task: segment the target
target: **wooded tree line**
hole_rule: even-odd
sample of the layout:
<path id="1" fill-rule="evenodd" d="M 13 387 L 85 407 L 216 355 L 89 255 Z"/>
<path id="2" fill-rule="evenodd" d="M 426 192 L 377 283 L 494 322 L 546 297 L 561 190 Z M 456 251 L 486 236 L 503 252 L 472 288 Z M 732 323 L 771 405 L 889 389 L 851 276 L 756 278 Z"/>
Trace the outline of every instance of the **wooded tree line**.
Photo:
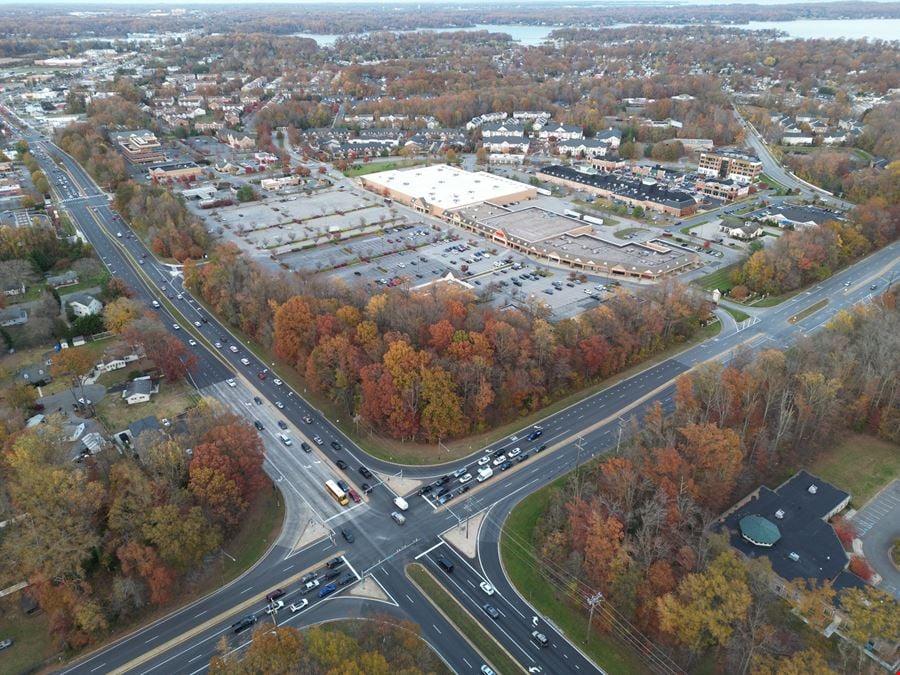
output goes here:
<path id="1" fill-rule="evenodd" d="M 419 675 L 450 672 L 445 665 L 421 638 L 419 625 L 407 621 L 399 621 L 392 616 L 375 616 L 363 620 L 334 622 L 301 630 L 287 626 L 273 628 L 268 625 L 255 630 L 252 643 L 245 651 L 233 651 L 227 638 L 222 638 L 218 645 L 221 656 L 214 657 L 209 664 L 212 675 L 248 675 L 254 673 L 265 673 L 269 675 L 318 675 L 322 673 L 364 673 L 368 675 Z"/>
<path id="2" fill-rule="evenodd" d="M 59 647 L 78 649 L 103 636 L 110 627 L 149 608 L 166 605 L 181 590 L 187 590 L 203 573 L 199 564 L 232 534 L 240 518 L 268 481 L 262 470 L 263 447 L 254 428 L 214 402 L 205 401 L 188 413 L 182 430 L 170 436 L 147 431 L 137 439 L 132 452 L 121 455 L 112 448 L 74 465 L 69 456 L 70 443 L 64 438 L 62 416 L 50 415 L 47 423 L 15 433 L 6 439 L 0 470 L 5 516 L 14 520 L 0 539 L 0 577 L 6 586 L 27 579 L 30 593 L 49 616 L 50 633 Z"/>
<path id="3" fill-rule="evenodd" d="M 186 285 L 206 300 L 220 316 L 264 344 L 305 378 L 307 386 L 375 430 L 403 440 L 426 439 L 432 442 L 477 431 L 539 409 L 562 396 L 610 376 L 694 335 L 709 312 L 707 301 L 681 285 L 667 282 L 633 295 L 624 291 L 577 317 L 550 324 L 541 305 L 502 311 L 478 302 L 474 294 L 445 289 L 416 293 L 400 289 L 371 294 L 364 288 L 323 287 L 309 284 L 299 289 L 245 261 L 233 246 L 222 246 L 202 265 L 185 268 Z"/>
<path id="4" fill-rule="evenodd" d="M 763 482 L 772 481 L 804 465 L 830 439 L 846 430 L 864 431 L 900 442 L 900 313 L 896 304 L 900 294 L 896 289 L 876 304 L 840 313 L 823 332 L 802 340 L 789 351 L 766 350 L 754 355 L 739 353 L 727 366 L 710 361 L 678 379 L 673 414 L 666 417 L 657 402 L 623 440 L 621 454 L 592 464 L 570 477 L 565 489 L 555 491 L 535 531 L 536 563 L 558 588 L 574 588 L 579 605 L 585 592 L 598 590 L 630 621 L 655 642 L 670 645 L 670 655 L 687 668 L 709 651 L 726 672 L 830 672 L 829 666 L 845 672 L 860 672 L 865 659 L 855 648 L 836 655 L 812 652 L 785 619 L 769 588 L 771 570 L 766 561 L 742 561 L 720 537 L 709 537 L 707 529 L 722 511 Z M 872 636 L 896 637 L 899 616 L 892 597 L 870 588 L 865 594 L 853 590 L 842 597 L 845 611 L 849 606 L 851 638 L 861 646 Z M 803 583 L 796 587 L 805 613 L 821 623 L 822 594 Z M 796 661 L 813 670 L 789 670 Z"/>
<path id="5" fill-rule="evenodd" d="M 846 221 L 831 221 L 821 225 L 783 233 L 774 244 L 753 253 L 732 275 L 732 281 L 755 293 L 777 295 L 823 280 L 855 260 L 896 240 L 900 223 L 900 200 L 888 202 L 900 195 L 900 162 L 893 162 L 882 174 L 878 184 L 894 184 L 893 192 L 886 190 L 882 195 L 873 197 L 853 210 Z"/>

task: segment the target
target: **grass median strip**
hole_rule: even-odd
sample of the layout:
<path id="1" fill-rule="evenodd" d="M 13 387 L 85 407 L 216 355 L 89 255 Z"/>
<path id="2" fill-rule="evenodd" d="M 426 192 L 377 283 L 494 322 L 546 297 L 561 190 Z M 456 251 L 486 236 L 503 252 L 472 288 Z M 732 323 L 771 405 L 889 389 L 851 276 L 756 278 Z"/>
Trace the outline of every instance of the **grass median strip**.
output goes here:
<path id="1" fill-rule="evenodd" d="M 438 581 L 420 564 L 412 563 L 405 568 L 407 574 L 425 595 L 482 655 L 496 672 L 505 674 L 524 671 L 522 667 L 514 660 L 505 651 L 488 632 L 484 630 L 481 626 L 458 601 L 445 591 Z"/>
<path id="2" fill-rule="evenodd" d="M 827 298 L 819 301 L 797 313 L 788 319 L 789 323 L 795 324 L 807 318 L 825 307 L 830 302 Z"/>

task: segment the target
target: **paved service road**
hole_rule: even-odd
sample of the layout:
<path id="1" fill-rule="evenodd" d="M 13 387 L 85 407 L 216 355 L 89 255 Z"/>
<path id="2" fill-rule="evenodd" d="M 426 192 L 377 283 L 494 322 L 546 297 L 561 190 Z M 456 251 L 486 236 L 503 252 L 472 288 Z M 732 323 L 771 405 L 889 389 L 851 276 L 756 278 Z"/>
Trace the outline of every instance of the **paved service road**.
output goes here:
<path id="1" fill-rule="evenodd" d="M 900 599 L 900 571 L 895 567 L 890 558 L 890 552 L 894 542 L 900 540 L 900 479 L 895 479 L 853 516 L 852 521 L 863 544 L 863 551 L 868 561 L 883 579 L 880 588 Z"/>

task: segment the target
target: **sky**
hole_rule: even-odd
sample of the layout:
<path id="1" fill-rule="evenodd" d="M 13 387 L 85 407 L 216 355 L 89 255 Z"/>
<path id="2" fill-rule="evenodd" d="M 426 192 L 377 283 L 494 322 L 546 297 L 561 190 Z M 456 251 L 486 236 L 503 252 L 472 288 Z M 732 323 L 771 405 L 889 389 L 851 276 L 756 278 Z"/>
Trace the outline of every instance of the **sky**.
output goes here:
<path id="1" fill-rule="evenodd" d="M 322 0 L 155 0 L 148 2 L 129 0 L 31 0 L 27 5 L 77 5 L 79 9 L 90 10 L 102 8 L 121 7 L 148 9 L 162 5 L 187 9 L 200 5 L 229 5 L 273 4 L 298 5 L 308 4 L 329 5 L 378 4 L 387 7 L 406 4 L 451 6 L 460 5 L 483 4 L 483 0 L 341 0 L 334 1 Z M 756 4 L 769 6 L 776 5 L 802 4 L 845 1 L 847 0 L 630 0 L 585 0 L 581 2 L 562 3 L 576 5 L 608 6 L 704 5 Z M 549 4 L 549 0 L 494 0 L 493 5 Z M 26 4 L 15 0 L 11 2 L 0 0 L 0 5 L 19 6 Z M 893 3 L 897 0 L 866 0 L 871 2 Z"/>

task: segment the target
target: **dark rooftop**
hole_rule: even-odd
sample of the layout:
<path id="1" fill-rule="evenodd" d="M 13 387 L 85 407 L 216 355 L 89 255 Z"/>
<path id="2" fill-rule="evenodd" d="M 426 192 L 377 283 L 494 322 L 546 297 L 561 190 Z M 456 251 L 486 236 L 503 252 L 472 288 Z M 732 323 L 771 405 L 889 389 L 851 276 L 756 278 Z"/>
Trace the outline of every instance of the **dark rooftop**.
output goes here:
<path id="1" fill-rule="evenodd" d="M 668 188 L 658 182 L 627 179 L 610 173 L 585 173 L 566 166 L 551 166 L 540 170 L 544 174 L 598 188 L 606 190 L 625 197 L 649 201 L 674 207 L 684 208 L 688 206 L 692 206 L 696 203 L 691 195 L 685 191 Z"/>

